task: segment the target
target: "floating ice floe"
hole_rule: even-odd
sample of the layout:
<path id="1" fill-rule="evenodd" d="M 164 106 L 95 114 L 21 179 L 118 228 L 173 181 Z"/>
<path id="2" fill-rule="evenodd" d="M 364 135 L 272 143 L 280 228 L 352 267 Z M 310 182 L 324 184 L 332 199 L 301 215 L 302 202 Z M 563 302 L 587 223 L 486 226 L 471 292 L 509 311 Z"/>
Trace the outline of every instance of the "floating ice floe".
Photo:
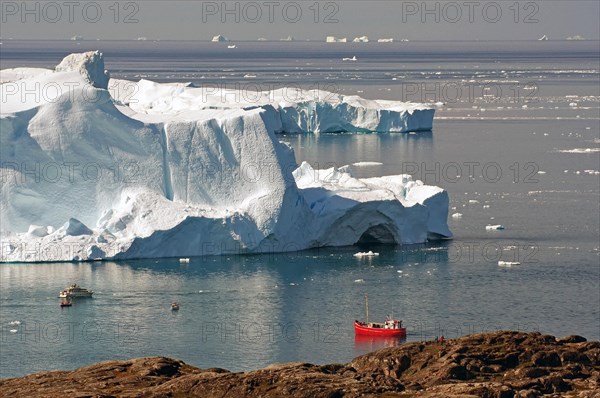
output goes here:
<path id="1" fill-rule="evenodd" d="M 364 279 L 358 279 L 354 280 L 354 283 L 363 283 L 365 282 Z"/>
<path id="2" fill-rule="evenodd" d="M 487 231 L 499 230 L 503 230 L 506 228 L 502 225 L 487 225 L 486 228 Z"/>
<path id="3" fill-rule="evenodd" d="M 450 216 L 455 219 L 459 219 L 463 217 L 463 214 L 461 213 L 455 213 Z"/>
<path id="4" fill-rule="evenodd" d="M 600 152 L 600 148 L 574 148 L 576 149 L 562 150 L 558 150 L 558 152 L 562 153 L 581 154 L 589 154 L 596 153 Z"/>
<path id="5" fill-rule="evenodd" d="M 329 43 L 345 43 L 348 41 L 347 38 L 338 38 L 335 36 L 327 36 L 326 38 L 326 42 Z"/>
<path id="6" fill-rule="evenodd" d="M 370 257 L 379 256 L 379 253 L 370 251 L 366 252 L 359 252 L 354 254 L 354 257 Z"/>
<path id="7" fill-rule="evenodd" d="M 382 166 L 383 164 L 384 163 L 376 162 L 368 162 L 364 161 L 366 162 L 357 162 L 352 164 L 352 166 L 361 167 L 367 167 L 378 166 Z"/>
<path id="8" fill-rule="evenodd" d="M 520 262 L 516 262 L 502 261 L 498 261 L 498 266 L 507 267 L 509 267 L 518 265 L 522 264 Z"/>
<path id="9" fill-rule="evenodd" d="M 179 261 L 181 263 L 190 263 L 190 258 L 180 258 Z"/>
<path id="10" fill-rule="evenodd" d="M 406 131 L 431 128 L 434 110 L 425 105 L 371 100 L 319 91 L 299 91 L 293 102 L 285 88 L 260 94 L 256 101 L 245 101 L 242 93 L 231 90 L 197 88 L 185 83 L 132 82 L 110 79 L 100 52 L 71 55 L 61 62 L 60 71 L 33 69 L 0 70 L 2 105 L 0 109 L 0 156 L 2 160 L 0 261 L 82 261 L 100 259 L 151 258 L 294 251 L 324 246 L 344 246 L 367 242 L 392 244 L 417 243 L 452 237 L 447 225 L 449 194 L 439 187 L 428 186 L 408 175 L 356 178 L 349 167 L 315 170 L 307 163 L 297 164 L 292 148 L 278 140 L 277 132 Z M 15 166 L 25 164 L 58 167 L 59 177 L 35 180 Z M 58 97 L 23 95 L 50 86 L 60 89 Z"/>

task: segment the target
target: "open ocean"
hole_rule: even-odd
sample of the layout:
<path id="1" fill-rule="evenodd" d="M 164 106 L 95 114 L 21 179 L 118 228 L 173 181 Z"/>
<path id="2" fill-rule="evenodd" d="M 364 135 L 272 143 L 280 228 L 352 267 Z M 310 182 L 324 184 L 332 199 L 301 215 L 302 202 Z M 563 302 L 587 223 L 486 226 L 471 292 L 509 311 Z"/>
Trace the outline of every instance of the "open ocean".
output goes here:
<path id="1" fill-rule="evenodd" d="M 315 363 L 345 362 L 362 353 L 404 341 L 355 340 L 352 320 L 364 318 L 364 293 L 369 293 L 369 318 L 382 320 L 389 313 L 404 320 L 410 342 L 501 329 L 536 331 L 556 335 L 578 334 L 600 340 L 600 58 L 598 41 L 430 42 L 348 44 L 257 42 L 239 42 L 234 50 L 222 43 L 149 41 L 4 41 L 0 46 L 0 67 L 54 67 L 68 53 L 99 49 L 104 53 L 108 70 L 117 78 L 188 82 L 208 87 L 216 85 L 247 91 L 285 86 L 316 88 L 369 98 L 443 103 L 437 112 L 433 131 L 414 134 L 352 134 L 282 135 L 280 139 L 293 145 L 298 163 L 308 160 L 316 169 L 351 164 L 358 177 L 406 173 L 450 192 L 450 214 L 461 213 L 463 218 L 448 217 L 455 238 L 450 242 L 400 247 L 346 247 L 282 254 L 193 258 L 188 265 L 173 259 L 86 263 L 0 264 L 0 378 L 53 369 L 70 369 L 104 360 L 160 355 L 173 357 L 200 367 L 221 367 L 237 371 L 259 368 L 274 362 L 303 361 Z M 93 299 L 76 301 L 73 307 L 60 309 L 57 292 L 74 282 L 95 291 Z M 380 253 L 375 259 L 358 259 L 352 255 L 367 248 Z M 489 224 L 503 224 L 505 231 L 485 231 Z M 513 267 L 498 267 L 498 260 L 521 262 Z M 182 304 L 179 312 L 169 310 L 172 300 Z M 357 62 L 343 62 L 342 58 L 355 56 Z"/>

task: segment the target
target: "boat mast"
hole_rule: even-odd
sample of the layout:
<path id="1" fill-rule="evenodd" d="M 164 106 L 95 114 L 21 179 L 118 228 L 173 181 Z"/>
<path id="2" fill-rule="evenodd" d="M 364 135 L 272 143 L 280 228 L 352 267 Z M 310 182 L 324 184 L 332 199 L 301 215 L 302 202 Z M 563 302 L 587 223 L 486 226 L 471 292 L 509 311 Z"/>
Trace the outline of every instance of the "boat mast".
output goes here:
<path id="1" fill-rule="evenodd" d="M 366 323 L 368 323 L 368 296 L 369 295 L 365 294 L 365 298 L 366 314 Z"/>

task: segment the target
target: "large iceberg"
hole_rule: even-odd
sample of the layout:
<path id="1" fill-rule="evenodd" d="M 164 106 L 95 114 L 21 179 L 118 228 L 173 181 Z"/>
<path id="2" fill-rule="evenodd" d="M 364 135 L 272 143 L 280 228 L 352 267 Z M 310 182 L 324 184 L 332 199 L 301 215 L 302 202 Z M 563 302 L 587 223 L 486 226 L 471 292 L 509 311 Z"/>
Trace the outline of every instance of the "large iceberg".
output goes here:
<path id="1" fill-rule="evenodd" d="M 1 162 L 0 261 L 57 261 L 140 258 L 294 251 L 308 248 L 369 243 L 422 243 L 428 239 L 452 237 L 447 225 L 448 195 L 442 188 L 426 186 L 406 175 L 361 179 L 353 177 L 350 166 L 315 171 L 308 163 L 297 165 L 292 148 L 278 140 L 276 132 L 371 131 L 404 131 L 432 123 L 418 112 L 434 112 L 425 106 L 340 96 L 329 93 L 298 91 L 300 101 L 290 101 L 284 89 L 256 94 L 253 100 L 242 99 L 234 92 L 194 87 L 188 84 L 160 84 L 148 81 L 132 82 L 111 79 L 108 84 L 101 54 L 95 52 L 68 56 L 55 71 L 23 68 L 1 71 L 0 158 Z"/>

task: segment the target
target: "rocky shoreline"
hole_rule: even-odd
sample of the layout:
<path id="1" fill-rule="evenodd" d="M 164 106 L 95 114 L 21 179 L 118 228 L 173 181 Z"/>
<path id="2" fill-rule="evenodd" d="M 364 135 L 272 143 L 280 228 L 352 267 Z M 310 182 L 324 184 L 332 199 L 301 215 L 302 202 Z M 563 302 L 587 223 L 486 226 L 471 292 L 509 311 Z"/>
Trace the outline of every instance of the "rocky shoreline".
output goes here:
<path id="1" fill-rule="evenodd" d="M 385 349 L 358 357 L 346 364 L 315 365 L 304 363 L 279 364 L 251 372 L 237 373 L 217 368 L 199 369 L 177 360 L 161 357 L 141 358 L 124 361 L 108 361 L 70 371 L 55 371 L 39 373 L 17 378 L 0 380 L 0 397 L 183 397 L 296 397 L 300 398 L 383 397 L 493 397 L 501 398 L 547 396 L 593 398 L 600 397 L 600 341 L 588 342 L 581 336 L 571 336 L 559 339 L 538 333 L 503 331 L 470 335 L 440 344 L 435 342 L 415 343 Z"/>

